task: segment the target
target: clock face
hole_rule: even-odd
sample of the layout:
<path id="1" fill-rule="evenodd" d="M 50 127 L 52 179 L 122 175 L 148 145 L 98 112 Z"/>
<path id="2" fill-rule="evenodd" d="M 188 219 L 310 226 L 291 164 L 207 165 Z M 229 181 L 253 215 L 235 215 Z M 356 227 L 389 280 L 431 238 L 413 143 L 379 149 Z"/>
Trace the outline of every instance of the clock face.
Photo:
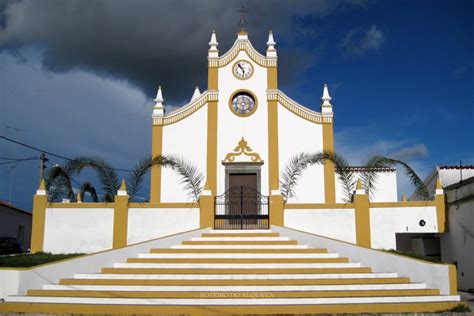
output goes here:
<path id="1" fill-rule="evenodd" d="M 233 67 L 233 72 L 235 76 L 239 79 L 246 79 L 252 76 L 253 72 L 253 67 L 249 62 L 242 60 L 237 62 L 236 62 Z"/>
<path id="2" fill-rule="evenodd" d="M 252 114 L 255 110 L 256 105 L 255 101 L 253 97 L 250 93 L 245 92 L 242 92 L 238 93 L 232 98 L 231 107 L 234 113 L 240 116 L 248 116 Z"/>

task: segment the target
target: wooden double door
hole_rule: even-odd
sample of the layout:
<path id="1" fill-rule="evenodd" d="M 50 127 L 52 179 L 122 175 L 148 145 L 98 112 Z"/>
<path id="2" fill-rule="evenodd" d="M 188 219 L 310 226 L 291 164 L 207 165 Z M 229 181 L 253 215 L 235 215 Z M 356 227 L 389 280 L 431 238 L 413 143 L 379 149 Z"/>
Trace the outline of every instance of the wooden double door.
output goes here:
<path id="1" fill-rule="evenodd" d="M 228 189 L 223 195 L 216 197 L 216 204 L 215 229 L 264 229 L 268 228 L 268 221 L 269 217 L 268 206 L 268 197 L 261 195 L 258 189 L 258 178 L 256 173 L 232 173 L 228 175 Z"/>

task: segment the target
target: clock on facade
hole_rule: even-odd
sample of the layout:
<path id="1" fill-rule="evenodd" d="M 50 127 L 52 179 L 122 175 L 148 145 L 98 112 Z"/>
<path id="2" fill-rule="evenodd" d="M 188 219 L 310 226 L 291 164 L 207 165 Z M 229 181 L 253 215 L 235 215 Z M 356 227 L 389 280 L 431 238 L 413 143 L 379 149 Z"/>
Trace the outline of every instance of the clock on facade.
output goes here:
<path id="1" fill-rule="evenodd" d="M 245 91 L 241 91 L 236 93 L 232 96 L 229 104 L 231 109 L 233 113 L 239 116 L 249 116 L 255 112 L 257 105 L 256 98 L 249 92 Z"/>
<path id="2" fill-rule="evenodd" d="M 233 73 L 235 77 L 242 80 L 247 79 L 252 76 L 253 72 L 253 67 L 249 62 L 242 60 L 240 60 L 235 63 L 233 67 Z"/>

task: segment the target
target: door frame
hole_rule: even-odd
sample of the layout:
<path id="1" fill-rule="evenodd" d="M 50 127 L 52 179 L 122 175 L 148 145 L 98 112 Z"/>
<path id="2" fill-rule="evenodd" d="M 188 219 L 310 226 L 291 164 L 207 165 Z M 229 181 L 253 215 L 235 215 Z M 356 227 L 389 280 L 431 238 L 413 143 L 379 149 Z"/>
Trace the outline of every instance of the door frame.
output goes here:
<path id="1" fill-rule="evenodd" d="M 257 180 L 257 186 L 256 190 L 261 193 L 261 167 L 263 164 L 263 162 L 233 162 L 231 163 L 222 163 L 225 167 L 225 188 L 224 192 L 227 192 L 229 189 L 229 182 L 230 174 L 256 174 Z"/>

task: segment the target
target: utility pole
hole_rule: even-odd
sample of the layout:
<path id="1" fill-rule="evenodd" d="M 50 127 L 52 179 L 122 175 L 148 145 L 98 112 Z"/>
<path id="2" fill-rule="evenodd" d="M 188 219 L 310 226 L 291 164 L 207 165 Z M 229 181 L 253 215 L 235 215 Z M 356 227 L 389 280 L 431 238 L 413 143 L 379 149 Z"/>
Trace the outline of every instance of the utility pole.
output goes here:
<path id="1" fill-rule="evenodd" d="M 45 163 L 45 162 L 49 161 L 48 157 L 47 156 L 44 152 L 42 152 L 39 157 L 40 162 L 39 169 L 39 182 L 44 179 L 44 169 L 46 168 Z"/>

